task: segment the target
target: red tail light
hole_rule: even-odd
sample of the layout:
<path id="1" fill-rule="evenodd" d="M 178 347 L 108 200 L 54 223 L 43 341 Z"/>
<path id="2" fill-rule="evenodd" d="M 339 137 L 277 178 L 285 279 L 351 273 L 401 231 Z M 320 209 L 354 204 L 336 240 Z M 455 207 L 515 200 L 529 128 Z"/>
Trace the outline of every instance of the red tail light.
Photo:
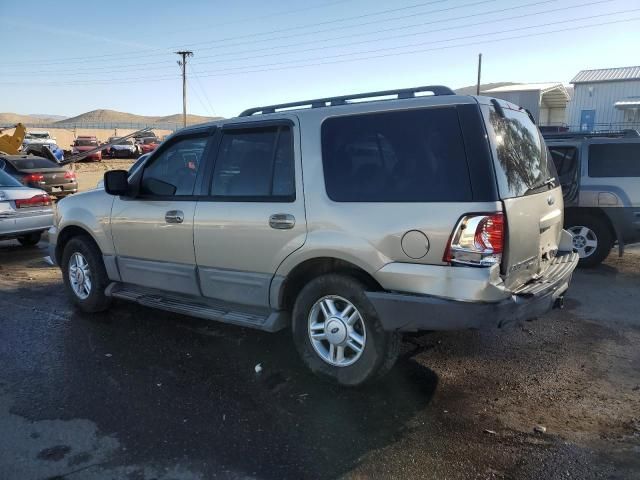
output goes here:
<path id="1" fill-rule="evenodd" d="M 24 183 L 36 183 L 43 182 L 44 180 L 44 175 L 42 174 L 35 173 L 33 174 L 28 174 L 22 177 L 23 184 Z"/>
<path id="2" fill-rule="evenodd" d="M 501 212 L 482 214 L 473 214 L 464 216 L 458 223 L 452 234 L 444 255 L 443 261 L 450 263 L 477 266 L 489 266 L 500 263 L 504 247 L 505 227 L 504 216 Z"/>
<path id="3" fill-rule="evenodd" d="M 19 199 L 15 200 L 16 208 L 29 208 L 36 207 L 49 206 L 52 204 L 51 199 L 47 194 L 41 194 L 32 197 L 28 199 Z"/>
<path id="4" fill-rule="evenodd" d="M 65 179 L 76 180 L 76 176 L 74 172 L 70 171 L 66 171 L 64 175 L 64 177 Z"/>

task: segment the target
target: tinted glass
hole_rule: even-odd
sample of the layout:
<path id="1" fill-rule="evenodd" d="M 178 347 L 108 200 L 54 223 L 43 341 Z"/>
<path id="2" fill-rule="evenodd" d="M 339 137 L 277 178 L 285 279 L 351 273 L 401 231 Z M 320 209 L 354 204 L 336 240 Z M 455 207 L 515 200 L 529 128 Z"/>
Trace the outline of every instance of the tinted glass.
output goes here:
<path id="1" fill-rule="evenodd" d="M 588 168 L 590 177 L 640 177 L 640 143 L 618 143 L 614 144 L 593 144 L 589 146 L 589 163 Z"/>
<path id="2" fill-rule="evenodd" d="M 144 168 L 141 186 L 141 193 L 149 195 L 174 195 L 179 196 L 192 195 L 198 170 L 200 166 L 207 141 L 207 137 L 192 137 L 179 140 L 165 149 Z"/>
<path id="3" fill-rule="evenodd" d="M 553 162 L 548 159 L 546 146 L 537 128 L 524 111 L 516 111 L 504 108 L 505 118 L 501 117 L 494 109 L 489 108 L 489 132 L 493 139 L 494 153 L 498 160 L 495 164 L 497 177 L 500 193 L 503 198 L 517 197 L 532 193 L 538 193 L 548 179 L 556 177 Z"/>
<path id="4" fill-rule="evenodd" d="M 36 169 L 59 168 L 59 165 L 47 159 L 35 157 L 36 158 L 19 159 L 10 161 L 16 169 L 21 170 Z"/>
<path id="5" fill-rule="evenodd" d="M 76 146 L 97 146 L 97 141 L 93 140 L 76 140 L 75 145 Z"/>
<path id="6" fill-rule="evenodd" d="M 0 187 L 22 187 L 23 185 L 15 179 L 6 173 L 4 171 L 0 170 Z"/>
<path id="7" fill-rule="evenodd" d="M 215 166 L 212 187 L 212 195 L 222 197 L 269 198 L 273 200 L 291 200 L 295 194 L 294 179 L 294 161 L 291 130 L 287 127 L 272 127 L 265 128 L 224 132 Z"/>
<path id="8" fill-rule="evenodd" d="M 557 172 L 561 177 L 570 173 L 577 167 L 577 147 L 557 147 L 551 146 L 549 149 Z"/>
<path id="9" fill-rule="evenodd" d="M 454 108 L 434 108 L 427 109 L 380 113 L 329 118 L 322 125 L 322 156 L 327 194 L 332 200 L 342 202 L 427 202 L 468 201 L 472 198 L 469 174 L 457 112 Z"/>

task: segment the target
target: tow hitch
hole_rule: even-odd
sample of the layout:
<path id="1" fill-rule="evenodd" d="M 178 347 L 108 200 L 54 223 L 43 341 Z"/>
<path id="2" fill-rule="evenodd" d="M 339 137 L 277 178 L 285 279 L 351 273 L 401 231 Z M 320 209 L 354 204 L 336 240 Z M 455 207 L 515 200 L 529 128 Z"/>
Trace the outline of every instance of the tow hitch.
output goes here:
<path id="1" fill-rule="evenodd" d="M 564 307 L 564 295 L 562 295 L 555 300 L 553 307 L 555 309 L 563 309 Z"/>

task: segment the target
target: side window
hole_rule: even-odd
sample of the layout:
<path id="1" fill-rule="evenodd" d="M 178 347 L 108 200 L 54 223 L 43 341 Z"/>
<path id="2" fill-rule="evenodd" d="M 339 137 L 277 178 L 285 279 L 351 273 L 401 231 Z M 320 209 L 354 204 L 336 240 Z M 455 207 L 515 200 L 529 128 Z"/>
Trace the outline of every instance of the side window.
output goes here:
<path id="1" fill-rule="evenodd" d="M 472 199 L 470 179 L 462 134 L 456 109 L 447 107 L 335 117 L 325 120 L 322 127 L 322 155 L 326 190 L 330 199 L 339 202 L 428 202 L 467 201 Z"/>
<path id="2" fill-rule="evenodd" d="M 591 144 L 589 147 L 589 157 L 588 168 L 590 177 L 640 177 L 640 143 L 613 143 L 609 144 Z"/>
<path id="3" fill-rule="evenodd" d="M 197 172 L 201 164 L 204 151 L 208 140 L 208 136 L 199 136 L 197 137 L 188 137 L 178 140 L 170 145 L 149 163 L 144 169 L 141 184 L 141 194 L 146 195 L 171 196 L 188 196 L 193 194 Z"/>
<path id="4" fill-rule="evenodd" d="M 242 201 L 291 201 L 295 199 L 294 161 L 292 133 L 289 127 L 282 126 L 224 131 L 215 165 L 211 191 L 212 196 Z"/>

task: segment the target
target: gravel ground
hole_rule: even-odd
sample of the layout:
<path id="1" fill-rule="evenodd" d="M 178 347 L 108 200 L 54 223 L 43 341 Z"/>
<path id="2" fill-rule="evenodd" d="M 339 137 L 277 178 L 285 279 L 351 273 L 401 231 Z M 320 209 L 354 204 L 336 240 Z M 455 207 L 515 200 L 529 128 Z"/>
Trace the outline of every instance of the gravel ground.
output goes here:
<path id="1" fill-rule="evenodd" d="M 289 333 L 268 334 L 184 317 L 117 302 L 107 314 L 90 316 L 76 313 L 65 298 L 59 271 L 44 264 L 45 242 L 32 250 L 18 247 L 16 242 L 0 242 L 0 473 L 1 479 L 112 479 L 280 478 L 586 479 L 640 479 L 640 298 L 640 250 L 632 250 L 622 259 L 613 256 L 600 268 L 576 273 L 565 307 L 533 322 L 498 330 L 411 335 L 405 338 L 402 359 L 382 383 L 361 390 L 341 390 L 318 381 L 302 367 L 292 347 Z M 253 368 L 260 362 L 264 370 L 258 375 Z"/>

